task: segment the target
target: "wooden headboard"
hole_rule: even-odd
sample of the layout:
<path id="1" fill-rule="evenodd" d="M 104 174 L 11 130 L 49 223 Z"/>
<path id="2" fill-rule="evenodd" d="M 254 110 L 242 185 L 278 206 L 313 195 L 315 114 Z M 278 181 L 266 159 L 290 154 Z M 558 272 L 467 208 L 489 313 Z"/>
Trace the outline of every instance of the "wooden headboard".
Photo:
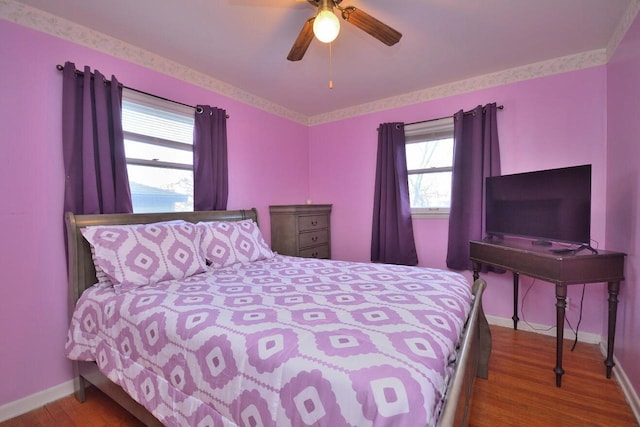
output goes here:
<path id="1" fill-rule="evenodd" d="M 69 290 L 69 310 L 71 315 L 76 302 L 84 290 L 94 285 L 97 281 L 89 243 L 83 237 L 80 230 L 84 227 L 102 225 L 144 224 L 181 219 L 187 221 L 195 223 L 202 221 L 238 221 L 246 219 L 252 219 L 258 223 L 257 212 L 254 208 L 249 210 L 211 211 L 134 214 L 112 214 L 78 215 L 69 212 L 65 213 L 65 219 L 67 238 L 68 286 Z"/>

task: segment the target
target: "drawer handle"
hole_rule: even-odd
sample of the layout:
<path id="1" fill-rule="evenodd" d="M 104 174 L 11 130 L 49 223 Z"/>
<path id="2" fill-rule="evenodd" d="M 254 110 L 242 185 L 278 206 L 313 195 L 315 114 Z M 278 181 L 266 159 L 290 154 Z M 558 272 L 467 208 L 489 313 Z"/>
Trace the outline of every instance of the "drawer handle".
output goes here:
<path id="1" fill-rule="evenodd" d="M 311 222 L 312 227 L 313 226 L 317 226 L 318 222 L 319 221 L 315 220 Z"/>
<path id="2" fill-rule="evenodd" d="M 312 242 L 316 242 L 318 240 L 318 236 L 313 236 L 311 239 Z"/>

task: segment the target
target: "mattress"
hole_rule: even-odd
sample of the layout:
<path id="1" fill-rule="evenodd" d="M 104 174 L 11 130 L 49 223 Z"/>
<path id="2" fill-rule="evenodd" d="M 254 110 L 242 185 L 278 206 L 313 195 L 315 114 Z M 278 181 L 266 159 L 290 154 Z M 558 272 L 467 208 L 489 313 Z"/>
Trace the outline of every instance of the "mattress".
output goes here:
<path id="1" fill-rule="evenodd" d="M 461 273 L 425 268 L 298 258 L 277 255 L 273 258 L 215 269 L 183 279 L 167 281 L 118 294 L 111 287 L 95 286 L 84 291 L 76 306 L 68 333 L 66 353 L 70 359 L 96 362 L 100 370 L 167 426 L 408 426 L 435 425 L 461 334 L 472 304 L 471 286 Z"/>

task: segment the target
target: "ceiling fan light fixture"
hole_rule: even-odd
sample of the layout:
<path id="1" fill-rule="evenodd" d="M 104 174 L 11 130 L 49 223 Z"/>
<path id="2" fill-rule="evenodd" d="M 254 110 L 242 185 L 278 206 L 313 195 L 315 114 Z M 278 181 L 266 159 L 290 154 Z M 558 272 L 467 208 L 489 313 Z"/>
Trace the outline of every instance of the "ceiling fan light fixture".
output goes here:
<path id="1" fill-rule="evenodd" d="M 331 43 L 336 39 L 340 31 L 340 17 L 352 25 L 374 37 L 386 45 L 391 46 L 399 42 L 402 37 L 401 33 L 359 9 L 353 6 L 341 7 L 342 0 L 305 0 L 316 8 L 316 15 L 311 17 L 306 20 L 295 41 L 287 57 L 288 61 L 300 61 L 315 37 L 322 43 Z M 334 7 L 340 11 L 337 17 L 334 11 Z"/>
<path id="2" fill-rule="evenodd" d="M 324 43 L 330 43 L 336 39 L 340 30 L 340 23 L 338 18 L 333 11 L 333 8 L 330 6 L 328 1 L 323 1 L 319 9 L 319 12 L 315 18 L 313 25 L 313 30 L 314 34 L 318 40 Z"/>

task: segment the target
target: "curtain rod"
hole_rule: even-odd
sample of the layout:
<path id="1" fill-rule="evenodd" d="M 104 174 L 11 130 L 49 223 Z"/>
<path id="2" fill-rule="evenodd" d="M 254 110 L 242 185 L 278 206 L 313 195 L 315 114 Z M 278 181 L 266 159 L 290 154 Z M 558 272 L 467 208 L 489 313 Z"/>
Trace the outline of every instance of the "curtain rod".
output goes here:
<path id="1" fill-rule="evenodd" d="M 444 119 L 448 118 L 452 118 L 454 117 L 452 114 L 451 116 L 447 116 L 439 118 L 431 119 L 420 121 L 408 123 L 403 124 L 405 125 L 405 126 L 417 124 L 426 123 L 430 122 Z M 499 110 L 503 110 L 504 106 L 499 104 L 496 108 Z M 473 114 L 473 110 L 469 111 L 463 113 L 466 115 L 469 114 Z"/>
<path id="2" fill-rule="evenodd" d="M 156 98 L 161 100 L 170 102 L 194 109 L 198 113 L 202 113 L 202 108 L 166 98 L 153 94 L 140 90 L 126 86 L 121 84 L 122 87 L 127 89 L 138 93 Z M 55 66 L 59 71 L 63 71 L 64 67 L 59 64 Z M 84 72 L 79 70 L 75 70 L 75 74 L 84 75 Z M 226 115 L 226 118 L 229 118 L 229 115 Z"/>

